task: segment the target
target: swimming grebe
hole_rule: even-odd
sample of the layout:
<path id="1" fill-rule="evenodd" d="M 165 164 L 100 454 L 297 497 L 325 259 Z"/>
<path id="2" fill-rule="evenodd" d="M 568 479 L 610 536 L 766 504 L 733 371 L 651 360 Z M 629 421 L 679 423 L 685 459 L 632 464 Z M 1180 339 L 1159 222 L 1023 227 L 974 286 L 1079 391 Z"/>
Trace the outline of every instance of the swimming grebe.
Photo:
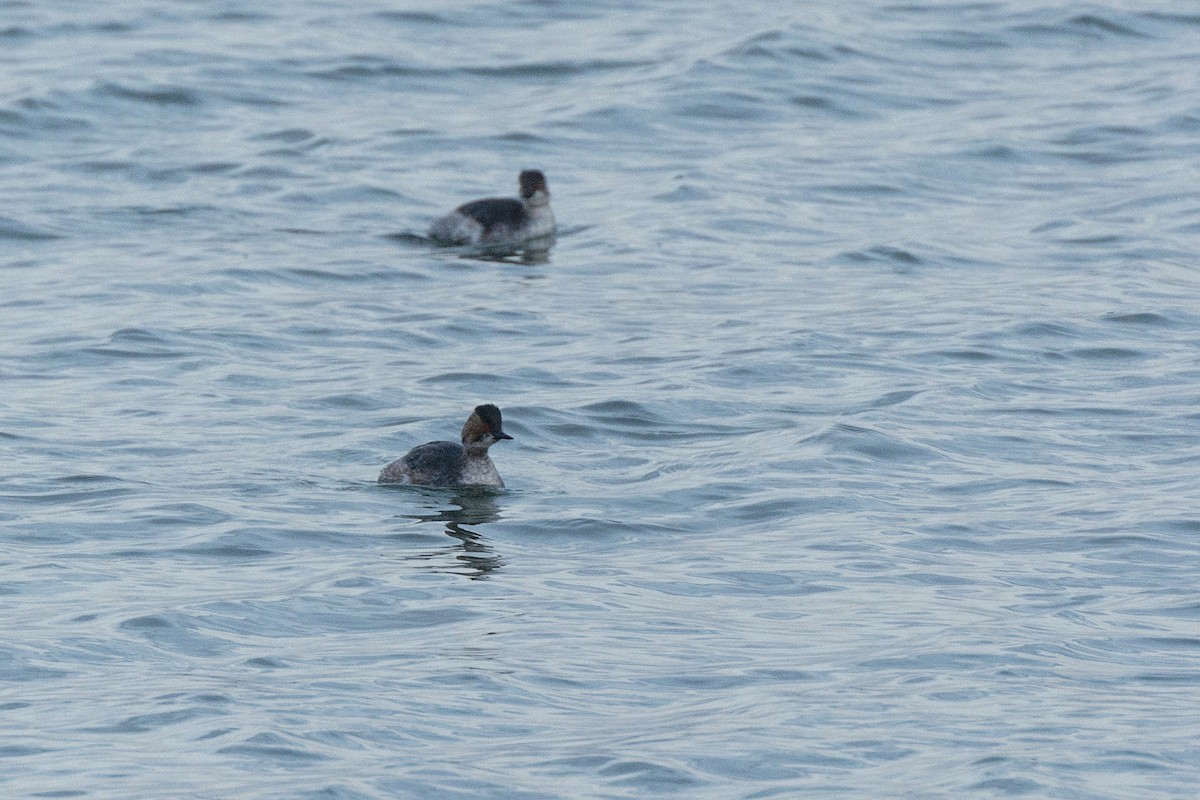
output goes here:
<path id="1" fill-rule="evenodd" d="M 437 220 L 430 229 L 430 238 L 441 244 L 453 245 L 510 243 L 551 236 L 555 231 L 555 220 L 549 205 L 549 194 L 544 174 L 537 170 L 524 170 L 519 175 L 520 199 L 506 198 L 492 198 L 476 200 L 462 205 L 449 214 Z"/>
<path id="2" fill-rule="evenodd" d="M 500 440 L 514 438 L 502 431 L 501 411 L 494 405 L 487 404 L 476 407 L 462 429 L 461 444 L 447 441 L 434 441 L 415 447 L 404 456 L 386 466 L 378 478 L 379 483 L 395 483 L 434 486 L 486 486 L 503 488 L 504 484 L 488 454 L 488 448 Z"/>

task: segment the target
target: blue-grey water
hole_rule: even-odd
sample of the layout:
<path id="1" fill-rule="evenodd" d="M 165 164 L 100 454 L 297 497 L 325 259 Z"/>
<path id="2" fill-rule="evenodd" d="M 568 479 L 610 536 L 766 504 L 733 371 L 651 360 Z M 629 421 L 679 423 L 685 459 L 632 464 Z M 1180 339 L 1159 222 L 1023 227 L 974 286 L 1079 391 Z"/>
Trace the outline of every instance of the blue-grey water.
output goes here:
<path id="1" fill-rule="evenodd" d="M 1200 10 L 1178 0 L 737 3 L 720 0 L 426 2 L 3 1 L 0 7 L 0 788 L 3 798 L 941 798 L 1195 798 L 1200 774 Z M 436 215 L 472 197 L 512 194 L 525 167 L 546 171 L 561 232 L 550 252 L 495 259 L 432 247 L 418 238 Z M 496 402 L 514 439 L 492 449 L 508 490 L 491 494 L 377 486 L 378 469 L 418 442 L 456 436 L 470 408 Z"/>

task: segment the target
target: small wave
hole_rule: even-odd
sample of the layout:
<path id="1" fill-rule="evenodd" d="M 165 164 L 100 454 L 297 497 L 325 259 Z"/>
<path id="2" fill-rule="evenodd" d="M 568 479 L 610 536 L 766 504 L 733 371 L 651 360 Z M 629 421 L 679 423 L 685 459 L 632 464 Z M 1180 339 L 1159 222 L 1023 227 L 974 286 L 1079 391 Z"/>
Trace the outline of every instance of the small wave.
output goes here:
<path id="1" fill-rule="evenodd" d="M 224 755 L 234 755 L 247 757 L 266 762 L 272 762 L 280 766 L 306 762 L 324 761 L 329 759 L 329 756 L 289 742 L 279 736 L 272 734 L 257 734 L 244 743 L 220 748 L 217 752 Z"/>
<path id="2" fill-rule="evenodd" d="M 172 86 L 136 87 L 118 83 L 105 81 L 98 84 L 94 89 L 97 94 L 115 99 L 128 100 L 160 106 L 196 106 L 200 104 L 200 97 L 197 92 L 183 87 Z"/>
<path id="3" fill-rule="evenodd" d="M 807 61 L 827 62 L 835 60 L 840 54 L 825 45 L 817 44 L 795 44 L 793 32 L 774 30 L 753 35 L 723 52 L 721 57 L 739 60 L 765 60 L 778 62 Z"/>
<path id="4" fill-rule="evenodd" d="M 361 57 L 342 64 L 311 69 L 305 73 L 309 77 L 322 80 L 337 81 L 355 81 L 365 79 L 426 77 L 448 76 L 454 73 L 453 69 L 404 64 L 378 58 Z"/>
<path id="5" fill-rule="evenodd" d="M 382 235 L 383 238 L 399 243 L 404 244 L 427 246 L 433 245 L 435 243 L 426 236 L 411 232 L 406 231 Z"/>
<path id="6" fill-rule="evenodd" d="M 263 141 L 282 142 L 290 144 L 295 144 L 310 141 L 316 137 L 316 133 L 310 129 L 304 128 L 285 128 L 260 134 L 259 133 L 249 138 L 253 141 Z"/>
<path id="7" fill-rule="evenodd" d="M 1094 29 L 1106 33 L 1124 36 L 1141 37 L 1145 35 L 1131 27 L 1117 23 L 1097 14 L 1081 14 L 1070 18 L 1069 24 L 1082 29 Z"/>
<path id="8" fill-rule="evenodd" d="M 91 123 L 80 117 L 71 115 L 65 108 L 69 106 L 53 95 L 44 96 L 26 96 L 13 101 L 9 108 L 0 109 L 0 123 L 6 135 L 32 139 L 37 139 L 49 133 L 66 131 L 75 132 L 86 130 L 92 127 Z"/>
<path id="9" fill-rule="evenodd" d="M 482 372 L 444 372 L 420 378 L 420 382 L 430 384 L 446 384 L 476 387 L 490 387 L 498 389 L 506 387 L 509 381 L 506 376 Z"/>
<path id="10" fill-rule="evenodd" d="M 1107 361 L 1122 361 L 1145 360 L 1150 355 L 1143 351 L 1129 348 L 1115 347 L 1092 347 L 1090 348 L 1080 348 L 1068 351 L 1068 355 L 1077 359 Z"/>
<path id="11" fill-rule="evenodd" d="M 349 409 L 364 410 L 379 410 L 387 408 L 390 404 L 379 398 L 359 393 L 341 393 L 318 398 L 305 404 L 305 407 L 320 409 L 345 410 Z"/>
<path id="12" fill-rule="evenodd" d="M 227 10 L 215 13 L 210 17 L 213 21 L 227 23 L 248 23 L 271 22 L 279 18 L 270 14 L 246 10 Z"/>
<path id="13" fill-rule="evenodd" d="M 51 748 L 25 745 L 5 745 L 0 747 L 0 759 L 11 758 L 19 758 L 52 752 Z M 48 796 L 45 793 L 41 796 Z M 84 795 L 81 791 L 80 796 Z M 62 796 L 56 794 L 53 796 Z"/>
<path id="14" fill-rule="evenodd" d="M 642 425 L 656 424 L 661 420 L 640 403 L 628 400 L 607 400 L 583 406 L 580 410 L 594 416 L 601 416 L 610 421 L 617 421 Z"/>
<path id="15" fill-rule="evenodd" d="M 845 95 L 830 92 L 825 94 L 811 93 L 796 94 L 787 99 L 789 103 L 803 109 L 809 109 L 847 120 L 862 119 L 870 116 L 870 112 L 863 109 L 856 109 L 840 102 Z"/>
<path id="16" fill-rule="evenodd" d="M 337 81 L 349 81 L 399 78 L 438 77 L 450 80 L 464 76 L 488 78 L 545 80 L 555 78 L 653 67 L 654 62 L 642 60 L 610 60 L 600 59 L 581 61 L 552 61 L 519 63 L 499 65 L 455 66 L 436 66 L 411 64 L 376 58 L 364 57 L 351 62 L 310 70 L 307 74 L 313 78 Z"/>
<path id="17" fill-rule="evenodd" d="M 0 29 L 0 40 L 5 40 L 11 43 L 20 40 L 29 39 L 34 37 L 35 33 L 28 28 L 20 26 L 10 26 L 5 28 Z"/>
<path id="18" fill-rule="evenodd" d="M 972 791 L 984 791 L 992 795 L 999 794 L 1007 796 L 1017 796 L 1026 795 L 1045 789 L 1045 784 L 1025 778 L 1004 777 L 986 779 L 970 785 L 966 788 Z"/>
<path id="19" fill-rule="evenodd" d="M 1121 143 L 1127 145 L 1127 140 L 1133 138 L 1147 138 L 1153 135 L 1152 131 L 1144 127 L 1128 125 L 1098 125 L 1076 128 L 1064 136 L 1051 141 L 1055 144 L 1066 145 L 1086 145 L 1116 140 Z"/>
<path id="20" fill-rule="evenodd" d="M 108 501 L 121 500 L 137 494 L 137 486 L 127 485 L 118 478 L 110 478 L 102 482 L 114 484 L 108 487 L 39 493 L 27 491 L 18 496 L 10 496 L 8 500 L 16 500 L 26 506 L 63 507 L 65 508 L 75 506 L 83 508 L 97 509 L 106 507 Z M 54 532 L 66 538 L 74 538 L 77 532 L 63 527 Z M 94 529 L 88 532 L 89 537 L 97 535 Z M 71 478 L 63 479 L 70 485 Z"/>
<path id="21" fill-rule="evenodd" d="M 1175 323 L 1170 317 L 1156 312 L 1136 312 L 1132 313 L 1116 313 L 1103 316 L 1103 321 L 1121 324 L 1145 326 L 1170 326 Z"/>
<path id="22" fill-rule="evenodd" d="M 34 226 L 6 217 L 0 217 L 0 239 L 29 242 L 55 240 L 64 238 L 62 235 L 44 228 Z"/>
<path id="23" fill-rule="evenodd" d="M 233 650 L 233 645 L 225 640 L 212 635 L 201 633 L 195 629 L 199 626 L 193 618 L 177 613 L 166 613 L 131 617 L 117 624 L 119 629 L 142 637 L 165 650 L 191 656 L 210 657 L 226 654 Z"/>
<path id="24" fill-rule="evenodd" d="M 274 556 L 275 552 L 261 548 L 234 546 L 193 546 L 175 549 L 173 552 L 177 554 L 206 560 L 210 559 L 222 562 L 228 562 L 265 559 Z"/>
<path id="25" fill-rule="evenodd" d="M 991 162 L 1008 163 L 1019 161 L 1023 159 L 1022 153 L 1013 147 L 1001 144 L 993 144 L 989 145 L 983 145 L 963 151 L 963 155 L 967 157 Z"/>
<path id="26" fill-rule="evenodd" d="M 876 246 L 863 250 L 848 251 L 841 254 L 840 259 L 855 263 L 890 263 L 905 266 L 915 266 L 923 263 L 921 259 L 910 251 L 901 248 L 886 246 Z"/>
<path id="27" fill-rule="evenodd" d="M 81 352 L 113 358 L 162 359 L 173 359 L 185 357 L 189 352 L 174 347 L 166 338 L 146 329 L 134 328 L 123 328 L 110 335 L 105 343 L 82 348 Z"/>
<path id="28" fill-rule="evenodd" d="M 1099 14 L 1083 13 L 1055 22 L 1048 23 L 1040 20 L 1023 22 L 1011 26 L 1010 32 L 1026 37 L 1065 37 L 1075 39 L 1100 39 L 1108 37 L 1146 38 L 1146 35 L 1131 25 L 1122 24 Z"/>
<path id="29" fill-rule="evenodd" d="M 452 19 L 445 16 L 431 12 L 419 11 L 397 11 L 388 10 L 373 13 L 375 18 L 389 22 L 402 23 L 407 24 L 412 23 L 426 25 L 446 26 L 452 24 Z"/>
<path id="30" fill-rule="evenodd" d="M 948 348 L 928 352 L 919 356 L 923 359 L 938 362 L 947 361 L 969 363 L 982 363 L 1000 360 L 1001 356 L 994 352 L 979 348 Z"/>
<path id="31" fill-rule="evenodd" d="M 743 90 L 720 90 L 694 93 L 690 96 L 687 92 L 673 94 L 671 99 L 680 101 L 673 113 L 694 120 L 710 120 L 720 122 L 736 121 L 742 123 L 765 121 L 778 115 L 778 106 L 765 96 Z"/>
<path id="32" fill-rule="evenodd" d="M 1158 22 L 1165 22 L 1173 24 L 1196 26 L 1200 26 L 1200 14 L 1177 13 L 1160 11 L 1148 11 L 1139 13 L 1139 17 Z"/>
<path id="33" fill-rule="evenodd" d="M 89 732 L 100 733 L 144 733 L 158 730 L 165 727 L 189 721 L 199 717 L 210 716 L 221 712 L 212 709 L 198 708 L 188 708 L 170 711 L 133 715 L 113 725 L 82 729 Z"/>
<path id="34" fill-rule="evenodd" d="M 1022 323 L 1015 325 L 1010 329 L 1016 337 L 1045 338 L 1080 338 L 1085 335 L 1083 329 L 1077 326 L 1055 321 L 1038 321 Z"/>
<path id="35" fill-rule="evenodd" d="M 654 66 L 655 62 L 645 60 L 596 59 L 583 61 L 563 61 L 533 62 L 492 67 L 488 66 L 467 67 L 460 69 L 463 74 L 486 77 L 542 78 L 616 71 Z"/>
<path id="36" fill-rule="evenodd" d="M 833 427 L 814 438 L 836 452 L 850 452 L 865 456 L 873 460 L 898 463 L 927 462 L 940 456 L 932 448 L 906 441 L 878 430 L 838 422 Z"/>
<path id="37" fill-rule="evenodd" d="M 642 760 L 624 760 L 612 762 L 596 771 L 602 780 L 612 785 L 629 787 L 638 795 L 653 795 L 661 793 L 674 793 L 682 790 L 697 789 L 705 783 L 698 774 L 666 763 L 660 764 Z"/>

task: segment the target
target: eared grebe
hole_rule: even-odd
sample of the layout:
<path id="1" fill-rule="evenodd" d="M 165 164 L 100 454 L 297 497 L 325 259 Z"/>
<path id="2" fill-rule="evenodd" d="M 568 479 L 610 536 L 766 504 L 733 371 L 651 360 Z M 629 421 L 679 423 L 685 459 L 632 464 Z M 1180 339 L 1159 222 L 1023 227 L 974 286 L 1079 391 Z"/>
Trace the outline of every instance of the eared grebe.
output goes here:
<path id="1" fill-rule="evenodd" d="M 434 441 L 415 447 L 404 456 L 388 465 L 380 473 L 378 482 L 439 486 L 486 486 L 503 488 L 504 484 L 488 454 L 488 448 L 500 440 L 513 438 L 502 431 L 501 411 L 494 405 L 486 404 L 476 407 L 462 429 L 461 444 L 447 441 Z"/>
<path id="2" fill-rule="evenodd" d="M 555 233 L 555 220 L 549 205 L 549 194 L 544 174 L 537 170 L 524 170 L 519 175 L 520 199 L 506 198 L 492 198 L 476 200 L 462 205 L 449 214 L 437 220 L 430 229 L 430 238 L 439 244 L 460 245 L 510 243 L 548 237 Z"/>

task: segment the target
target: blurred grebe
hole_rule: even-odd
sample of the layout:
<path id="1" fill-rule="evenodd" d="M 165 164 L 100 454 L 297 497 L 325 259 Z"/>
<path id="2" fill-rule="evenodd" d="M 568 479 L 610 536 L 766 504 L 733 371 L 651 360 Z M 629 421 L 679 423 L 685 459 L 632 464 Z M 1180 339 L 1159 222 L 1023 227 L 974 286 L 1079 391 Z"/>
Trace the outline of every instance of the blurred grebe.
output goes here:
<path id="1" fill-rule="evenodd" d="M 461 444 L 447 441 L 435 441 L 417 446 L 401 458 L 387 465 L 380 474 L 378 482 L 436 486 L 486 486 L 503 488 L 504 484 L 488 454 L 488 448 L 500 440 L 513 438 L 502 431 L 501 411 L 494 405 L 487 404 L 476 407 L 461 431 Z"/>
<path id="2" fill-rule="evenodd" d="M 488 198 L 465 203 L 449 214 L 437 220 L 430 229 L 430 238 L 439 244 L 460 245 L 511 243 L 551 236 L 555 231 L 555 220 L 549 205 L 549 194 L 544 174 L 537 170 L 525 170 L 519 174 L 520 198 Z"/>

